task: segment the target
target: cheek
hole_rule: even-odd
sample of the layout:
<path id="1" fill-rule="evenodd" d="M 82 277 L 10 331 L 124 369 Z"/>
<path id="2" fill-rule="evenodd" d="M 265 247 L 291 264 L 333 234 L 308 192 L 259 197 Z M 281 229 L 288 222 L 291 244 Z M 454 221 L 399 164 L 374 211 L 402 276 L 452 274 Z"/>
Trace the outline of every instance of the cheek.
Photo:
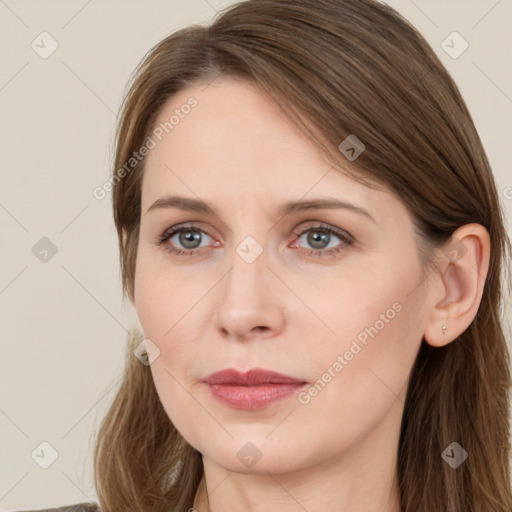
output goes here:
<path id="1" fill-rule="evenodd" d="M 160 394 L 160 386 L 168 390 L 173 396 L 181 384 L 187 386 L 196 378 L 197 368 L 204 356 L 200 348 L 201 332 L 199 319 L 209 317 L 207 309 L 208 303 L 204 300 L 205 288 L 195 280 L 183 280 L 176 277 L 169 266 L 162 266 L 161 262 L 151 263 L 147 258 L 144 263 L 137 268 L 135 279 L 135 307 L 145 338 L 149 338 L 160 350 L 159 356 L 151 366 L 157 388 Z M 165 406 L 168 398 L 162 397 Z"/>
<path id="2" fill-rule="evenodd" d="M 187 433 L 187 441 L 194 443 L 194 424 L 199 423 L 202 417 L 199 405 L 192 397 L 192 385 L 197 377 L 197 368 L 204 356 L 199 349 L 198 342 L 200 338 L 194 318 L 207 313 L 201 309 L 202 304 L 198 302 L 192 287 L 188 286 L 184 292 L 180 283 L 173 282 L 172 277 L 161 273 L 166 270 L 153 268 L 145 268 L 141 266 L 136 277 L 135 300 L 136 311 L 145 337 L 150 339 L 160 350 L 158 358 L 149 366 L 159 398 L 168 416 L 179 431 Z"/>
<path id="3" fill-rule="evenodd" d="M 365 323 L 360 325 L 353 333 L 344 353 L 346 361 L 350 358 L 354 373 L 379 387 L 388 385 L 395 393 L 399 393 L 412 365 L 421 341 L 421 331 L 416 327 L 417 310 L 410 303 L 395 301 L 392 305 L 385 303 L 378 309 L 368 316 Z"/>
<path id="4" fill-rule="evenodd" d="M 330 440 L 330 449 L 345 448 L 365 438 L 373 428 L 392 417 L 398 423 L 405 400 L 409 375 L 421 342 L 421 335 L 415 319 L 418 312 L 416 305 L 406 300 L 397 303 L 395 294 L 372 301 L 364 307 L 352 306 L 349 311 L 350 302 L 346 303 L 347 309 L 339 314 L 338 321 L 333 327 L 339 332 L 336 338 L 311 352 L 311 359 L 315 369 L 311 385 L 300 398 L 300 410 L 310 430 L 322 431 L 324 438 Z M 389 427 L 390 437 L 394 427 Z M 346 324 L 351 325 L 344 331 Z"/>
<path id="5" fill-rule="evenodd" d="M 175 331 L 179 329 L 182 324 L 187 322 L 193 314 L 194 303 L 198 302 L 204 291 L 198 284 L 196 280 L 181 280 L 178 273 L 170 265 L 166 265 L 164 258 L 145 256 L 137 266 L 135 274 L 135 308 L 146 337 L 163 340 L 171 337 Z"/>
<path id="6" fill-rule="evenodd" d="M 336 384 L 325 386 L 331 396 L 327 403 L 340 397 L 350 404 L 350 409 L 362 411 L 369 414 L 368 405 L 373 403 L 377 408 L 389 406 L 398 396 L 404 400 L 407 380 L 422 340 L 422 328 L 423 302 L 420 293 L 411 293 L 412 285 L 420 279 L 419 269 L 412 264 L 409 269 L 401 267 L 394 275 L 388 271 L 384 277 L 370 274 L 346 285 L 346 289 L 336 292 L 325 304 L 324 316 L 331 319 L 330 326 L 336 335 L 325 338 L 326 342 L 319 354 L 323 364 L 317 370 L 321 381 L 329 380 L 329 373 L 337 376 L 331 380 Z"/>
<path id="7" fill-rule="evenodd" d="M 194 398 L 194 390 L 187 379 L 188 369 L 187 364 L 189 360 L 176 360 L 172 354 L 164 351 L 159 358 L 154 361 L 150 367 L 156 390 L 160 401 L 167 415 L 174 426 L 191 445 L 197 447 L 202 428 L 197 429 L 199 425 L 204 428 L 205 418 L 204 409 L 198 400 Z M 183 352 L 174 352 L 179 356 L 183 356 Z"/>

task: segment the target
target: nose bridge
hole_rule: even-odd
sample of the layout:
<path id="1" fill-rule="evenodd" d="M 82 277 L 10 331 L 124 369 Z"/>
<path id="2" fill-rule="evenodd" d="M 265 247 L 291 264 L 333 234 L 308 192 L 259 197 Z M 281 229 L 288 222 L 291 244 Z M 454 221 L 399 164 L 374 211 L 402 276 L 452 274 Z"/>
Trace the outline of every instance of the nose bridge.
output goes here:
<path id="1" fill-rule="evenodd" d="M 281 329 L 281 309 L 276 302 L 276 297 L 272 292 L 272 283 L 268 283 L 273 276 L 266 266 L 268 262 L 267 253 L 263 246 L 254 237 L 248 236 L 241 241 L 238 245 L 233 247 L 229 260 L 230 270 L 226 276 L 216 308 L 216 327 L 238 338 L 246 338 L 263 329 L 273 331 Z"/>
<path id="2" fill-rule="evenodd" d="M 234 247 L 230 259 L 231 269 L 227 277 L 224 293 L 226 301 L 232 300 L 239 303 L 239 307 L 246 307 L 244 304 L 247 299 L 252 297 L 251 303 L 255 304 L 262 297 L 261 294 L 267 286 L 268 273 L 266 268 L 267 256 L 266 252 L 261 244 L 252 236 L 248 236 L 241 241 L 238 245 Z"/>

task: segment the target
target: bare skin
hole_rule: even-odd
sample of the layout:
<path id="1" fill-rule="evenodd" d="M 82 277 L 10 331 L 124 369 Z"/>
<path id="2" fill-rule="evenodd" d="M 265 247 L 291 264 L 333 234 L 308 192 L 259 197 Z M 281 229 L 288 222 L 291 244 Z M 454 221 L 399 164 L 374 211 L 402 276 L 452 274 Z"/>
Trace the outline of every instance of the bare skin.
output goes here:
<path id="1" fill-rule="evenodd" d="M 274 103 L 250 84 L 220 78 L 204 89 L 190 87 L 169 100 L 156 123 L 164 122 L 193 95 L 199 103 L 147 156 L 142 195 L 141 222 L 135 281 L 135 307 L 144 335 L 158 347 L 161 355 L 150 365 L 158 394 L 169 417 L 186 440 L 202 454 L 205 472 L 194 506 L 199 512 L 242 511 L 316 512 L 330 510 L 349 512 L 398 512 L 399 504 L 395 470 L 400 425 L 411 368 L 423 339 L 435 347 L 452 342 L 475 319 L 489 262 L 489 234 L 478 224 L 464 225 L 455 233 L 461 255 L 453 262 L 440 251 L 438 270 L 426 276 L 419 257 L 412 219 L 402 202 L 388 190 L 372 190 L 331 167 Z M 258 410 L 237 410 L 213 399 L 202 379 L 224 368 L 265 368 L 298 378 L 309 384 L 303 391 Z M 344 208 L 318 208 L 281 215 L 277 211 L 284 202 L 335 199 L 353 204 L 367 213 Z M 159 199 L 170 194 L 208 202 L 214 213 L 187 211 L 173 207 L 148 209 Z M 160 246 L 155 240 L 172 226 L 187 226 L 190 231 L 174 235 Z M 243 446 L 258 461 L 250 466 L 240 454 Z M 324 385 L 315 394 L 314 385 L 320 379 Z M 244 255 L 253 255 L 262 252 L 250 263 Z M 171 248 L 194 254 L 173 254 Z M 321 231 L 330 226 L 336 233 Z"/>

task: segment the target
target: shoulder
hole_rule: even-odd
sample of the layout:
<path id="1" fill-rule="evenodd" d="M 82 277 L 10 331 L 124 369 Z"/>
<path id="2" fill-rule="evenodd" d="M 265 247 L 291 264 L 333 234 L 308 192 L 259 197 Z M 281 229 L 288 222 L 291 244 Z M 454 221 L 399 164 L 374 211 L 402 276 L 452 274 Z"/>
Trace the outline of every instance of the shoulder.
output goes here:
<path id="1" fill-rule="evenodd" d="M 44 509 L 28 511 L 16 511 L 19 512 L 100 512 L 101 510 L 99 506 L 93 503 L 82 503 L 54 508 L 48 509 Z"/>

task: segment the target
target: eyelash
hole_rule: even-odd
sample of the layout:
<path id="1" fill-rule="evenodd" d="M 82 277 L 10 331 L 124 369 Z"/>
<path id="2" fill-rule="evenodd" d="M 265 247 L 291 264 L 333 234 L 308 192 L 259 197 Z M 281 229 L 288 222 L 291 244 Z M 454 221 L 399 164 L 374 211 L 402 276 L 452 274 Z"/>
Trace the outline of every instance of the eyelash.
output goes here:
<path id="1" fill-rule="evenodd" d="M 293 231 L 293 234 L 299 238 L 306 233 L 310 231 L 317 231 L 325 234 L 334 235 L 340 239 L 343 243 L 333 248 L 327 249 L 302 249 L 309 252 L 309 256 L 330 256 L 343 251 L 345 247 L 353 245 L 355 240 L 349 233 L 336 229 L 324 224 L 316 224 L 318 225 L 309 226 L 301 231 Z M 193 256 L 199 253 L 201 249 L 183 250 L 174 248 L 172 245 L 166 243 L 171 237 L 178 233 L 189 231 L 201 232 L 207 234 L 202 230 L 193 226 L 179 226 L 170 228 L 156 238 L 156 242 L 158 246 L 162 246 L 171 253 L 181 256 Z"/>

